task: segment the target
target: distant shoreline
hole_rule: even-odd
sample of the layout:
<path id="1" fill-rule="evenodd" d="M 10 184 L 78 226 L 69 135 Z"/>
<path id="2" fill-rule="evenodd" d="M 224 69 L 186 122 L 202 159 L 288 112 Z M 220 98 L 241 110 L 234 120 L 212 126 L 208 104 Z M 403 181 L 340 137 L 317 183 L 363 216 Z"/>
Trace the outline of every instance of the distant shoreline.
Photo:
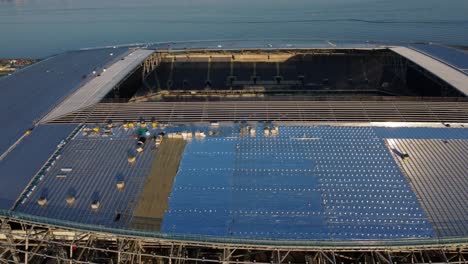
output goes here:
<path id="1" fill-rule="evenodd" d="M 24 59 L 0 58 L 0 76 L 4 76 L 12 73 L 16 71 L 17 70 L 37 62 L 40 59 Z"/>
<path id="2" fill-rule="evenodd" d="M 467 51 L 468 51 L 468 46 L 466 46 L 454 45 L 456 46 L 452 46 L 452 47 L 460 49 Z"/>

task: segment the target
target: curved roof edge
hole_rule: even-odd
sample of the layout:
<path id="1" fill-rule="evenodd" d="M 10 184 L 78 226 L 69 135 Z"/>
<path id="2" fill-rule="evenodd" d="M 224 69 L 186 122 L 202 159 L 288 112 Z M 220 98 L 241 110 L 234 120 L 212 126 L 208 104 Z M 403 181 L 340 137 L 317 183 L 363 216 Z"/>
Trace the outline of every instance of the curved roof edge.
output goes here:
<path id="1" fill-rule="evenodd" d="M 365 247 L 375 249 L 383 249 L 388 250 L 392 248 L 438 248 L 463 245 L 468 247 L 468 237 L 457 237 L 422 239 L 379 240 L 353 240 L 347 241 L 325 240 L 273 240 L 231 238 L 197 235 L 186 235 L 144 231 L 114 228 L 72 222 L 61 220 L 35 216 L 6 210 L 0 210 L 0 215 L 15 220 L 22 222 L 32 223 L 36 225 L 41 224 L 71 231 L 89 231 L 124 237 L 132 237 L 150 239 L 161 242 L 179 242 L 210 245 L 224 245 L 228 244 L 233 245 L 241 245 L 259 249 L 274 246 L 280 248 L 290 248 L 307 250 L 316 249 L 353 249 Z"/>

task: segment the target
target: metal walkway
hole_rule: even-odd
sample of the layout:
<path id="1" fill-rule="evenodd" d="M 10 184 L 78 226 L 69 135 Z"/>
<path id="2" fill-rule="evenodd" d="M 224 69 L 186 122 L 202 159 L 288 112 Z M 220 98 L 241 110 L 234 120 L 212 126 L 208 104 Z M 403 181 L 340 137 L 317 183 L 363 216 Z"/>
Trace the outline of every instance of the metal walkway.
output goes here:
<path id="1" fill-rule="evenodd" d="M 422 53 L 412 49 L 404 47 L 394 47 L 389 49 L 400 55 L 404 57 L 425 69 L 449 84 L 463 93 L 463 94 L 468 95 L 468 75 L 436 59 L 426 55 Z"/>
<path id="2" fill-rule="evenodd" d="M 136 50 L 113 64 L 104 71 L 84 85 L 62 102 L 43 119 L 42 122 L 46 122 L 67 114 L 97 103 L 102 99 L 120 82 L 150 55 L 154 52 L 150 50 Z"/>

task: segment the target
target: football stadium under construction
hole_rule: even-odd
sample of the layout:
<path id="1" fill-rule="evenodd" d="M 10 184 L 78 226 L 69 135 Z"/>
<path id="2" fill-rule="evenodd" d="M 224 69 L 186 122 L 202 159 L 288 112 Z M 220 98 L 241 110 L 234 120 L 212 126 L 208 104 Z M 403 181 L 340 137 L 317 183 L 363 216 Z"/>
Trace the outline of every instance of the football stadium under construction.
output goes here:
<path id="1" fill-rule="evenodd" d="M 322 41 L 204 41 L 161 43 L 84 49 L 57 54 L 0 79 L 0 263 L 334 263 L 468 263 L 468 54 L 466 50 L 433 43 L 361 43 Z"/>

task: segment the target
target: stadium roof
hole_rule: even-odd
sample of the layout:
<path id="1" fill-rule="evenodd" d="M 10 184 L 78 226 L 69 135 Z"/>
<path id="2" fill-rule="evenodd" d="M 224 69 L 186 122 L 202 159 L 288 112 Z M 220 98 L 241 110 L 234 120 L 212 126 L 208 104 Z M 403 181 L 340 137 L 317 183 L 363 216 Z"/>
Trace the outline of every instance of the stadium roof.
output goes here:
<path id="1" fill-rule="evenodd" d="M 213 236 L 250 239 L 353 240 L 464 237 L 468 236 L 468 209 L 465 201 L 467 186 L 467 106 L 465 102 L 415 102 L 378 102 L 341 104 L 337 102 L 293 102 L 294 106 L 279 102 L 259 103 L 153 103 L 99 104 L 103 97 L 157 49 L 185 50 L 194 49 L 259 49 L 328 48 L 385 49 L 389 47 L 466 94 L 466 52 L 433 45 L 407 45 L 396 47 L 387 43 L 344 43 L 336 42 L 276 44 L 268 41 L 258 42 L 231 41 L 227 42 L 175 43 L 154 44 L 142 49 L 125 47 L 94 49 L 68 52 L 51 57 L 0 80 L 0 115 L 2 122 L 0 133 L 0 213 L 27 215 L 40 221 L 54 218 L 64 225 L 85 224 L 115 228 L 135 229 L 134 211 L 142 201 L 142 194 L 160 153 L 155 143 L 159 133 L 179 139 L 185 134 L 185 140 L 173 184 L 164 184 L 170 194 L 163 211 L 163 217 L 143 228 L 155 233 L 187 235 L 192 238 Z M 168 123 L 176 120 L 179 124 L 154 124 L 149 119 L 162 116 Z M 136 143 L 143 136 L 148 141 L 137 154 Z M 106 111 L 92 116 L 93 111 L 102 108 Z M 206 123 L 226 118 L 226 123 Z M 149 124 L 137 122 L 143 115 Z M 114 122 L 111 127 L 104 123 L 111 118 Z M 43 198 L 48 199 L 45 205 L 37 202 Z M 125 120 L 135 121 L 128 125 Z"/>
<path id="2" fill-rule="evenodd" d="M 102 49 L 85 50 L 66 52 L 43 60 L 11 75 L 0 79 L 0 115 L 2 122 L 2 128 L 0 132 L 0 156 L 11 146 L 29 129 L 33 128 L 36 123 L 62 100 L 75 91 L 85 83 L 95 77 L 93 71 L 98 72 L 112 62 L 120 59 L 125 53 L 129 52 L 128 48 L 106 48 Z"/>
<path id="3" fill-rule="evenodd" d="M 464 201 L 466 164 L 464 160 L 468 135 L 465 128 L 394 128 L 359 126 L 337 126 L 279 125 L 277 135 L 273 135 L 273 125 L 253 125 L 257 135 L 241 136 L 241 124 L 222 124 L 217 130 L 208 125 L 183 125 L 149 129 L 151 134 L 202 131 L 207 137 L 189 142 L 184 152 L 172 189 L 160 231 L 166 233 L 238 238 L 320 240 L 427 238 L 468 235 L 466 208 Z M 27 190 L 17 204 L 15 211 L 48 218 L 110 227 L 131 228 L 132 213 L 145 183 L 154 157 L 160 155 L 147 145 L 135 164 L 129 165 L 126 157 L 136 142 L 130 137 L 135 131 L 114 127 L 110 136 L 79 132 L 57 154 L 61 158 L 53 157 Z M 94 211 L 89 206 L 95 200 L 100 201 L 100 210 Z M 49 201 L 46 207 L 37 204 L 39 197 L 46 197 Z M 76 197 L 76 203 L 71 206 L 65 202 L 69 195 Z M 115 186 L 118 181 L 125 181 L 125 190 L 118 190 Z M 409 158 L 403 161 L 398 152 L 409 154 Z M 442 184 L 445 175 L 450 175 L 449 184 Z M 263 133 L 268 126 L 272 135 Z M 210 136 L 210 131 L 217 131 L 216 135 Z M 156 204 L 165 201 L 151 201 Z"/>
<path id="4" fill-rule="evenodd" d="M 47 122 L 56 118 L 72 112 L 95 104 L 99 102 L 120 82 L 149 56 L 153 53 L 153 51 L 147 50 L 137 50 L 127 54 L 118 61 L 110 65 L 101 72 L 99 74 L 101 78 L 95 78 L 86 83 L 79 89 L 68 97 L 44 118 L 43 122 Z"/>
<path id="5" fill-rule="evenodd" d="M 429 56 L 441 61 L 461 71 L 468 71 L 468 51 L 449 47 L 441 45 L 414 44 L 413 43 L 410 47 Z"/>
<path id="6" fill-rule="evenodd" d="M 468 95 L 468 76 L 463 70 L 463 68 L 456 68 L 462 66 L 463 67 L 465 60 L 455 60 L 454 54 L 438 52 L 433 56 L 427 53 L 421 53 L 420 51 L 409 48 L 403 47 L 395 47 L 390 49 L 391 50 L 412 61 L 446 82 L 466 95 Z M 459 64 L 452 65 L 444 62 L 448 60 Z M 459 54 L 464 55 L 468 58 L 468 55 L 462 52 L 458 52 Z M 438 59 L 437 55 L 439 55 L 441 59 Z"/>
<path id="7" fill-rule="evenodd" d="M 16 201 L 36 174 L 44 165 L 49 158 L 55 151 L 60 142 L 68 136 L 77 125 L 39 125 L 31 135 L 27 137 L 2 160 L 0 162 L 0 209 L 8 209 L 12 208 Z"/>

